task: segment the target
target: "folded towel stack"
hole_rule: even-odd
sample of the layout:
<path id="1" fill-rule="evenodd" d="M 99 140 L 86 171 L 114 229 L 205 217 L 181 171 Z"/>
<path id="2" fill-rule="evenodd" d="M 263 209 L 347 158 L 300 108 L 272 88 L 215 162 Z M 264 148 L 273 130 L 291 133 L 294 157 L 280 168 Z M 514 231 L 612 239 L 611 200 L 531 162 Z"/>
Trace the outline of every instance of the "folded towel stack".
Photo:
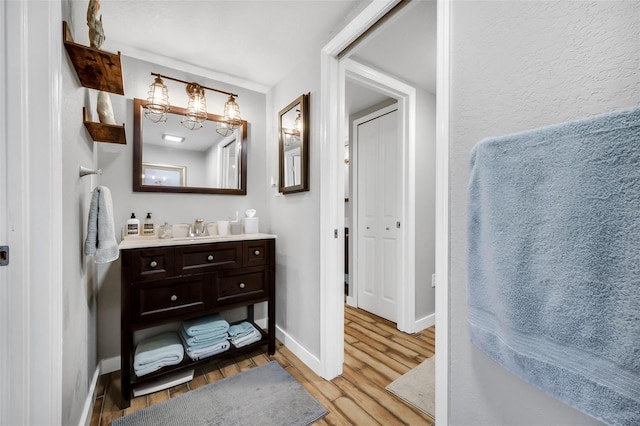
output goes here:
<path id="1" fill-rule="evenodd" d="M 163 367 L 178 364 L 184 359 L 184 349 L 176 332 L 166 332 L 141 341 L 137 346 L 134 355 L 134 368 L 135 374 L 139 377 L 156 371 Z"/>
<path id="2" fill-rule="evenodd" d="M 249 322 L 246 321 L 241 323 L 234 325 L 230 327 L 228 332 L 230 337 L 231 343 L 237 348 L 239 348 L 261 340 L 262 334 Z"/>
<path id="3" fill-rule="evenodd" d="M 196 360 L 217 354 L 228 350 L 230 346 L 228 338 L 229 323 L 218 314 L 211 315 L 183 322 L 182 327 L 179 333 L 185 348 L 187 354 L 192 360 Z"/>

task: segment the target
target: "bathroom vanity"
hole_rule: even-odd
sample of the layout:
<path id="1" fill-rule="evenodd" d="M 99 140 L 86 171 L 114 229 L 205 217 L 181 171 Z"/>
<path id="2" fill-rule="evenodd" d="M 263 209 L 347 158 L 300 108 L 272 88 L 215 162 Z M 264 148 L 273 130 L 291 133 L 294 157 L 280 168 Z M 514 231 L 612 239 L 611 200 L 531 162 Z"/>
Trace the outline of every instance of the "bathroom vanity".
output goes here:
<path id="1" fill-rule="evenodd" d="M 133 389 L 149 383 L 162 377 L 210 360 L 253 350 L 257 347 L 267 345 L 269 355 L 275 354 L 275 236 L 266 234 L 246 234 L 221 237 L 174 238 L 170 239 L 146 238 L 124 239 L 119 246 L 122 260 L 121 279 L 121 354 L 122 408 L 128 407 Z M 135 348 L 135 333 L 157 327 L 227 310 L 246 307 L 246 319 L 254 324 L 254 304 L 268 302 L 266 331 L 256 325 L 262 334 L 262 340 L 238 349 L 233 347 L 225 352 L 194 362 L 186 355 L 181 363 L 141 377 L 136 377 L 133 368 Z"/>

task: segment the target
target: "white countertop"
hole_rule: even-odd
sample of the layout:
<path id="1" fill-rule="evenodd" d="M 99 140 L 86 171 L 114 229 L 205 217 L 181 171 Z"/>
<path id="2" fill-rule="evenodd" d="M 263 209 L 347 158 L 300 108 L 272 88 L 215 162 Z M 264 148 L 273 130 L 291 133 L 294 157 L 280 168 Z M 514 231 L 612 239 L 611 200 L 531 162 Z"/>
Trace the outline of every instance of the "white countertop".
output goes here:
<path id="1" fill-rule="evenodd" d="M 163 239 L 155 237 L 150 237 L 136 236 L 123 239 L 119 245 L 119 249 L 123 250 L 141 248 L 146 248 L 198 244 L 224 242 L 269 239 L 275 239 L 277 235 L 258 233 L 253 234 L 242 234 L 228 235 L 223 237 L 215 235 L 213 236 L 187 237 L 179 237 Z"/>

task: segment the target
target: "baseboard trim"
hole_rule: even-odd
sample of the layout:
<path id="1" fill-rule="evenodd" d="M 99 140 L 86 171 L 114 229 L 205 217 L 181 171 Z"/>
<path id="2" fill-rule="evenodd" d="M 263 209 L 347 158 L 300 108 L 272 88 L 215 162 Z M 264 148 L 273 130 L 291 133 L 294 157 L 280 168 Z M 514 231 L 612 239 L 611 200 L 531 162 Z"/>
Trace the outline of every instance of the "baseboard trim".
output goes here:
<path id="1" fill-rule="evenodd" d="M 426 316 L 422 318 L 415 321 L 414 329 L 416 333 L 426 329 L 434 325 L 435 325 L 435 313 Z"/>
<path id="2" fill-rule="evenodd" d="M 300 344 L 292 337 L 282 329 L 276 325 L 276 337 L 297 357 L 315 373 L 320 376 L 321 368 L 321 364 L 319 359 Z"/>
<path id="3" fill-rule="evenodd" d="M 109 358 L 101 360 L 100 365 L 101 370 L 101 374 L 107 374 L 121 369 L 121 357 L 119 356 Z"/>
<path id="4" fill-rule="evenodd" d="M 91 422 L 91 417 L 96 397 L 97 387 L 98 382 L 101 375 L 101 364 L 99 363 L 96 367 L 85 403 L 83 409 L 82 415 L 79 421 L 78 426 L 89 426 Z"/>

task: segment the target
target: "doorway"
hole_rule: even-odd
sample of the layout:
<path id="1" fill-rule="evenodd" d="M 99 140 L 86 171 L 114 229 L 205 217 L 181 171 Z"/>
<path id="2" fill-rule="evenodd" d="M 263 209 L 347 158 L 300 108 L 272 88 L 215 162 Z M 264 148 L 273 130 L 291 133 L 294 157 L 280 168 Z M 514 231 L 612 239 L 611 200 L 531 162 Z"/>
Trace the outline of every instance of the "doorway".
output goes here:
<path id="1" fill-rule="evenodd" d="M 390 0 L 370 5 L 343 31 L 323 48 L 321 58 L 322 94 L 321 105 L 321 115 L 323 142 L 321 153 L 321 178 L 324 184 L 321 189 L 321 233 L 320 260 L 323 267 L 321 271 L 321 346 L 320 350 L 321 374 L 324 378 L 331 379 L 341 373 L 344 359 L 344 334 L 343 325 L 344 309 L 342 288 L 338 290 L 336 284 L 343 282 L 344 258 L 335 254 L 342 253 L 340 245 L 344 243 L 344 237 L 337 232 L 344 224 L 343 200 L 344 180 L 337 166 L 343 162 L 344 120 L 345 112 L 344 95 L 345 75 L 342 68 L 345 61 L 340 59 L 340 54 L 399 3 L 394 0 Z M 448 387 L 447 379 L 448 349 L 447 341 L 448 331 L 448 288 L 448 121 L 449 84 L 450 4 L 445 0 L 437 0 L 437 22 L 432 23 L 437 33 L 437 68 L 432 74 L 437 75 L 436 126 L 436 158 L 435 211 L 436 233 L 436 260 L 435 295 L 438 350 L 436 357 L 436 414 L 439 422 L 446 424 L 448 416 L 447 409 Z M 401 50 L 410 49 L 403 42 Z"/>
<path id="2" fill-rule="evenodd" d="M 400 226 L 394 231 L 398 245 L 393 253 L 397 258 L 395 276 L 396 282 L 394 298 L 396 307 L 393 321 L 397 323 L 398 330 L 408 333 L 415 331 L 415 218 L 415 149 L 416 89 L 390 76 L 352 59 L 345 58 L 340 60 L 340 79 L 346 84 L 354 84 L 395 102 L 393 109 L 397 109 L 398 165 L 398 177 L 395 185 L 397 214 L 393 226 Z M 350 239 L 352 243 L 352 253 L 361 255 L 358 245 L 366 231 L 358 222 L 360 215 L 351 213 Z M 357 267 L 357 262 L 352 261 L 349 270 L 353 272 L 353 280 L 349 277 L 355 289 L 359 289 L 362 280 L 366 279 L 362 269 Z M 349 199 L 354 201 L 351 210 L 358 204 L 359 185 L 355 185 Z M 348 102 L 346 90 L 342 90 L 340 104 L 345 106 Z M 348 127 L 346 124 L 340 128 L 342 136 L 348 134 Z M 356 290 L 352 295 L 358 294 Z"/>

